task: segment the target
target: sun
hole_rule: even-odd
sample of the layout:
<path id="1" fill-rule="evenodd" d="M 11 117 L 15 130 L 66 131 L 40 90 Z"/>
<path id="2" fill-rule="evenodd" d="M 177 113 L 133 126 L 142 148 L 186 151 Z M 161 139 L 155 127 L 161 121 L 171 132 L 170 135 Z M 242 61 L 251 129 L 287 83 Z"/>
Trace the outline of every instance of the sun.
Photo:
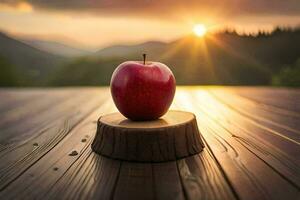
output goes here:
<path id="1" fill-rule="evenodd" d="M 206 29 L 205 25 L 201 24 L 196 24 L 195 26 L 194 24 L 193 30 L 194 34 L 199 37 L 203 37 L 207 32 L 207 27 Z"/>

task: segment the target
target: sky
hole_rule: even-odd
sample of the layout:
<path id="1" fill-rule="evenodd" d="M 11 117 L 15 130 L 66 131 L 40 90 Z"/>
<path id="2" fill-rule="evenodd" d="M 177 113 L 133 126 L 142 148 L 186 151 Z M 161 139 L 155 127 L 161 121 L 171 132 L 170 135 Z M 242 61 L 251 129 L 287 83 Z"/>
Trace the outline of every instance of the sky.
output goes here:
<path id="1" fill-rule="evenodd" d="M 66 1 L 58 0 L 30 0 L 26 1 L 14 0 L 0 0 L 0 30 L 15 36 L 25 38 L 32 38 L 57 41 L 74 46 L 90 49 L 94 49 L 116 44 L 133 44 L 153 40 L 165 41 L 168 42 L 191 33 L 195 24 L 203 24 L 207 27 L 209 32 L 213 32 L 227 28 L 235 29 L 240 33 L 255 33 L 259 30 L 271 31 L 275 26 L 295 27 L 300 25 L 300 0 L 294 0 L 178 0 L 70 0 Z"/>

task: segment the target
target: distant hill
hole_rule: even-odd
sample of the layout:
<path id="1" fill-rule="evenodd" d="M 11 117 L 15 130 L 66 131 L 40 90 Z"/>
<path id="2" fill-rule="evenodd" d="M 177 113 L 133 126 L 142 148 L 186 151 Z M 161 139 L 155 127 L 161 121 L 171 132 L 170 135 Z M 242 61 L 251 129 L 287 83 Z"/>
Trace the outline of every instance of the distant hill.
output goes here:
<path id="1" fill-rule="evenodd" d="M 72 61 L 65 66 L 52 77 L 51 84 L 58 85 L 108 85 L 112 73 L 118 64 L 127 60 L 141 60 L 144 52 L 148 53 L 148 59 L 162 62 L 168 65 L 172 70 L 175 75 L 178 84 L 214 84 L 237 85 L 272 85 L 273 77 L 280 73 L 287 66 L 294 66 L 294 64 L 300 57 L 300 30 L 290 30 L 278 29 L 270 34 L 261 33 L 256 36 L 241 36 L 233 32 L 224 32 L 208 36 L 203 39 L 192 36 L 188 36 L 169 43 L 152 42 L 135 45 L 114 46 L 103 49 L 97 52 L 96 56 L 82 58 Z"/>
<path id="2" fill-rule="evenodd" d="M 255 36 L 249 35 L 238 35 L 237 33 L 227 31 L 208 35 L 204 38 L 200 38 L 190 35 L 168 43 L 158 42 L 154 41 L 133 45 L 116 45 L 102 49 L 96 52 L 85 56 L 68 58 L 52 54 L 38 49 L 11 38 L 3 34 L 0 34 L 0 61 L 1 77 L 0 85 L 11 86 L 15 85 L 22 86 L 30 85 L 37 86 L 57 86 L 108 85 L 112 74 L 115 68 L 121 63 L 127 60 L 142 60 L 142 53 L 147 53 L 147 59 L 162 62 L 169 66 L 175 75 L 177 83 L 186 85 L 201 84 L 242 85 L 265 85 L 300 86 L 300 80 L 298 76 L 300 72 L 300 29 L 277 29 L 270 34 L 261 33 Z"/>
<path id="3" fill-rule="evenodd" d="M 116 45 L 104 48 L 96 52 L 96 53 L 92 56 L 105 58 L 110 57 L 125 57 L 129 55 L 140 55 L 144 52 L 145 53 L 151 54 L 152 52 L 161 51 L 166 47 L 169 45 L 166 43 L 155 41 L 150 41 L 144 43 L 133 45 Z"/>
<path id="4" fill-rule="evenodd" d="M 52 41 L 38 40 L 26 39 L 22 39 L 21 41 L 27 44 L 36 48 L 47 52 L 52 54 L 67 57 L 73 57 L 86 56 L 90 54 L 92 54 L 92 52 L 85 50 L 69 46 L 58 42 Z"/>
<path id="5" fill-rule="evenodd" d="M 17 40 L 10 37 L 5 34 L 0 32 L 0 67 L 1 73 L 9 70 L 4 70 L 4 68 L 7 69 L 9 65 L 10 76 L 14 76 L 14 85 L 41 85 L 49 74 L 59 66 L 66 60 L 64 57 L 54 55 L 40 50 L 30 46 Z"/>

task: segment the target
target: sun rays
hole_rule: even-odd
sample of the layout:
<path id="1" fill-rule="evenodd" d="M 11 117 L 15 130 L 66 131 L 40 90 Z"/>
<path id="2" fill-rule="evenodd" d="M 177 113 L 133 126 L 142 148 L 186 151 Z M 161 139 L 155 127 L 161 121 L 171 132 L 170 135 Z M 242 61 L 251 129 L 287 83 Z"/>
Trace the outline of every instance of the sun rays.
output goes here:
<path id="1" fill-rule="evenodd" d="M 193 31 L 196 36 L 201 37 L 205 36 L 205 35 L 207 32 L 207 27 L 206 29 L 205 25 L 201 24 L 197 24 L 193 27 Z"/>

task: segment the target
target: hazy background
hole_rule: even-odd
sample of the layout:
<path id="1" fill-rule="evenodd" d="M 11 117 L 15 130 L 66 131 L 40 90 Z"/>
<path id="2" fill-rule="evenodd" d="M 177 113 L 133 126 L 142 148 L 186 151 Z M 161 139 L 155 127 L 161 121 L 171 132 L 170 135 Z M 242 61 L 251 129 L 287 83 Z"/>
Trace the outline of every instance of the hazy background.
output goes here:
<path id="1" fill-rule="evenodd" d="M 140 1 L 134 0 L 129 1 L 113 0 L 92 0 L 82 1 L 74 0 L 64 1 L 56 0 L 48 1 L 32 0 L 28 1 L 6 0 L 0 0 L 0 86 L 51 86 L 82 85 L 107 85 L 114 69 L 122 62 L 128 60 L 140 60 L 142 53 L 147 53 L 149 60 L 159 61 L 168 65 L 174 73 L 178 84 L 206 84 L 251 85 L 300 86 L 300 8 L 300 0 L 288 0 L 284 1 L 276 0 L 261 1 L 253 0 L 218 0 L 214 1 L 196 0 L 187 1 L 181 0 Z M 197 37 L 193 32 L 194 24 L 203 24 L 207 29 L 207 33 L 202 37 Z"/>

